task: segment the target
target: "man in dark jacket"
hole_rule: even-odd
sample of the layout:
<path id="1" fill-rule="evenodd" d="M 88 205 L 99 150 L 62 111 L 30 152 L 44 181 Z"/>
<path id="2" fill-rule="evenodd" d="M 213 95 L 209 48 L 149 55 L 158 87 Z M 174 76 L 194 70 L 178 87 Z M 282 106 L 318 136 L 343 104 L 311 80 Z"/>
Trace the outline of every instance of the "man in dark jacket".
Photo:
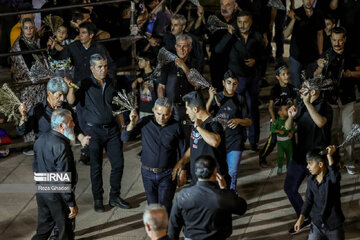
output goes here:
<path id="1" fill-rule="evenodd" d="M 228 65 L 229 55 L 231 48 L 231 44 L 226 45 L 221 51 L 215 49 L 217 45 L 221 41 L 223 37 L 227 32 L 224 28 L 209 35 L 209 39 L 208 41 L 210 45 L 210 49 L 211 55 L 209 64 L 211 73 L 211 80 L 213 87 L 217 89 L 217 91 L 221 91 L 223 89 L 222 82 L 224 73 L 228 70 Z M 234 26 L 236 25 L 236 14 L 238 6 L 235 0 L 220 0 L 220 14 L 216 16 L 222 21 L 229 25 Z"/>
<path id="2" fill-rule="evenodd" d="M 249 107 L 251 116 L 252 124 L 249 129 L 249 133 L 248 137 L 251 145 L 251 149 L 256 151 L 260 133 L 260 122 L 258 105 L 259 85 L 258 83 L 260 74 L 259 68 L 261 60 L 265 53 L 265 45 L 261 34 L 252 30 L 252 15 L 248 12 L 242 11 L 237 14 L 237 28 L 229 27 L 229 33 L 224 36 L 217 46 L 215 50 L 216 51 L 220 52 L 230 44 L 233 45 L 228 56 L 229 60 L 228 66 L 236 75 L 239 80 L 239 84 L 236 92 L 246 96 L 246 101 Z"/>
<path id="3" fill-rule="evenodd" d="M 179 239 L 179 234 L 184 225 L 184 231 L 185 239 L 215 239 L 219 240 L 228 238 L 232 232 L 232 214 L 241 215 L 245 213 L 247 206 L 245 200 L 235 195 L 232 191 L 224 189 L 226 185 L 224 178 L 216 172 L 216 161 L 213 157 L 205 155 L 198 158 L 195 162 L 195 173 L 198 180 L 195 186 L 183 189 L 177 196 L 171 212 L 170 220 L 168 230 L 168 234 L 171 239 Z"/>
<path id="4" fill-rule="evenodd" d="M 72 226 L 72 219 L 78 214 L 78 208 L 75 201 L 74 188 L 77 181 L 77 174 L 73 155 L 70 144 L 70 140 L 75 140 L 74 130 L 73 129 L 75 125 L 72 118 L 70 110 L 60 109 L 53 112 L 51 119 L 52 130 L 45 134 L 41 135 L 35 143 L 34 147 L 35 157 L 34 173 L 35 179 L 40 174 L 48 173 L 71 174 L 67 180 L 70 184 L 63 182 L 55 182 L 61 184 L 60 186 L 66 186 L 66 190 L 58 190 L 50 192 L 46 190 L 46 186 L 42 188 L 43 184 L 51 184 L 51 190 L 59 186 L 51 182 L 37 182 L 38 192 L 36 196 L 38 207 L 38 222 L 36 234 L 32 239 L 46 239 L 50 236 L 51 232 L 55 225 L 59 228 L 59 239 L 74 239 L 74 234 Z"/>

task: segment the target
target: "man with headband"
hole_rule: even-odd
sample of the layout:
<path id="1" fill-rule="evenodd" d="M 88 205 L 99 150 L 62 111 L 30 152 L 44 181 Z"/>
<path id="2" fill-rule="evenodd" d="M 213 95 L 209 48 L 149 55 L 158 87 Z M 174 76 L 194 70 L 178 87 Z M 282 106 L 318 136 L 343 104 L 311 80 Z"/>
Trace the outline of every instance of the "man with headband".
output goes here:
<path id="1" fill-rule="evenodd" d="M 302 100 L 297 107 L 293 106 L 288 110 L 288 118 L 285 124 L 286 129 L 288 130 L 292 128 L 295 122 L 297 124 L 298 132 L 298 142 L 294 148 L 293 157 L 289 164 L 285 180 L 284 187 L 285 192 L 297 215 L 298 218 L 301 213 L 301 209 L 304 202 L 299 192 L 299 188 L 305 177 L 309 175 L 309 172 L 306 167 L 306 153 L 310 151 L 315 147 L 326 148 L 330 143 L 330 133 L 332 117 L 332 110 L 325 100 L 320 97 L 320 90 L 322 86 L 322 78 L 315 78 L 313 79 L 305 80 L 299 92 Z M 301 226 L 301 229 L 310 226 L 311 219 L 307 218 Z M 293 228 L 289 230 L 289 234 L 297 234 Z"/>

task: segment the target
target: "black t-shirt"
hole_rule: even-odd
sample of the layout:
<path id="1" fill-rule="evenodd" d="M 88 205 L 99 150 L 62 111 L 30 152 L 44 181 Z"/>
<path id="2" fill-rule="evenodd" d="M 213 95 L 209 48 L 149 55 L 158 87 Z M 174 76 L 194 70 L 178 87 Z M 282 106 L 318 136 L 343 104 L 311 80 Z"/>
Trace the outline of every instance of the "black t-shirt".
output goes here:
<path id="1" fill-rule="evenodd" d="M 306 161 L 305 157 L 307 152 L 312 150 L 315 148 L 326 148 L 330 144 L 331 136 L 332 114 L 332 109 L 323 98 L 317 98 L 312 104 L 317 112 L 322 116 L 326 117 L 327 121 L 325 125 L 321 128 L 318 127 L 312 119 L 306 107 L 303 102 L 299 103 L 298 108 L 298 112 L 294 119 L 297 124 L 298 130 L 298 143 L 295 148 L 293 159 L 298 163 L 306 165 Z"/>
<path id="2" fill-rule="evenodd" d="M 219 122 L 213 121 L 213 117 L 209 116 L 203 123 L 201 127 L 210 132 L 218 134 L 221 136 L 221 142 L 219 146 L 215 148 L 206 143 L 198 131 L 193 127 L 190 136 L 190 167 L 192 179 L 192 186 L 197 182 L 197 178 L 195 174 L 195 161 L 199 156 L 204 155 L 209 155 L 214 157 L 217 161 L 217 171 L 227 179 L 228 173 L 228 167 L 226 161 L 226 152 L 224 132 L 222 125 Z M 229 183 L 227 180 L 227 184 Z"/>
<path id="3" fill-rule="evenodd" d="M 333 81 L 333 91 L 324 91 L 324 95 L 326 100 L 331 104 L 336 104 L 339 97 L 343 105 L 356 100 L 355 89 L 355 80 L 352 78 L 343 78 L 343 72 L 347 70 L 355 71 L 355 66 L 358 65 L 356 59 L 353 59 L 348 51 L 346 51 L 341 55 L 338 54 L 331 48 L 322 55 L 321 57 L 328 60 L 328 65 L 323 70 L 323 75 L 327 78 Z"/>
<path id="4" fill-rule="evenodd" d="M 317 59 L 318 55 L 317 40 L 317 32 L 324 29 L 324 21 L 322 16 L 318 10 L 314 9 L 311 18 L 306 15 L 303 5 L 299 8 L 295 9 L 295 15 L 302 20 L 296 20 L 294 26 L 290 46 L 290 56 L 302 63 L 309 63 Z"/>
<path id="5" fill-rule="evenodd" d="M 236 118 L 244 119 L 246 118 L 250 118 L 249 110 L 246 102 L 245 97 L 239 94 L 236 94 L 232 97 L 226 97 L 223 92 L 218 92 L 217 96 L 221 106 L 219 108 L 214 99 L 211 105 L 211 109 L 214 109 L 214 114 L 217 115 L 224 113 L 228 114 L 229 117 L 228 120 Z M 235 129 L 230 129 L 232 128 L 227 127 L 225 131 L 226 145 L 226 152 L 237 151 L 243 151 L 243 145 L 245 140 L 244 135 L 245 127 L 239 124 Z"/>
<path id="6" fill-rule="evenodd" d="M 291 84 L 289 84 L 285 87 L 281 87 L 279 83 L 278 83 L 274 85 L 274 86 L 271 90 L 271 98 L 276 106 L 283 104 L 289 104 L 289 105 L 293 104 L 293 100 L 296 99 L 296 93 L 293 85 Z"/>
<path id="7" fill-rule="evenodd" d="M 152 74 L 147 74 L 143 73 L 141 77 L 143 78 L 143 82 L 139 84 L 138 83 L 139 93 L 139 111 L 148 113 L 152 113 L 152 109 L 157 98 L 156 89 L 156 85 L 154 80 L 148 77 Z"/>
<path id="8" fill-rule="evenodd" d="M 182 98 L 185 95 L 190 92 L 194 90 L 194 88 L 189 82 L 182 69 L 177 66 L 174 62 L 171 62 L 163 67 L 161 71 L 161 75 L 160 84 L 166 85 L 165 86 L 165 95 L 166 97 L 171 99 L 174 103 L 183 103 Z M 186 65 L 190 68 L 188 64 Z"/>

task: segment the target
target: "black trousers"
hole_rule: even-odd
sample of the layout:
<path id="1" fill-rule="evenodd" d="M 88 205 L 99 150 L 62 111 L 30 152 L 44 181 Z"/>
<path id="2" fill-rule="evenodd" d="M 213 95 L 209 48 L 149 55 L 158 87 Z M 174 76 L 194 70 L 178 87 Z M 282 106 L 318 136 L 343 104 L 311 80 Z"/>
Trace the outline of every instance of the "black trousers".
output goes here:
<path id="1" fill-rule="evenodd" d="M 110 183 L 111 188 L 110 191 L 110 198 L 114 198 L 119 197 L 120 193 L 121 185 L 121 181 L 123 173 L 124 163 L 123 150 L 123 146 L 120 137 L 120 131 L 116 123 L 113 127 L 107 128 L 103 128 L 91 126 L 86 125 L 86 129 L 85 133 L 91 137 L 89 146 L 90 158 L 90 171 L 92 187 L 92 191 L 94 200 L 102 200 L 104 191 L 103 188 L 102 169 L 103 161 L 103 150 L 105 149 L 107 153 L 111 166 Z"/>
<path id="2" fill-rule="evenodd" d="M 36 196 L 38 208 L 38 221 L 36 234 L 33 236 L 32 240 L 47 240 L 49 237 L 55 225 L 55 223 L 59 230 L 59 239 L 66 240 L 70 239 L 74 239 L 74 234 L 72 224 L 74 220 L 67 218 L 70 212 L 69 208 L 61 198 L 60 194 L 56 193 L 37 193 Z"/>
<path id="3" fill-rule="evenodd" d="M 271 133 L 264 146 L 262 150 L 261 149 L 259 154 L 260 156 L 260 163 L 262 160 L 266 160 L 266 158 L 273 150 L 277 143 L 277 134 L 275 133 Z"/>

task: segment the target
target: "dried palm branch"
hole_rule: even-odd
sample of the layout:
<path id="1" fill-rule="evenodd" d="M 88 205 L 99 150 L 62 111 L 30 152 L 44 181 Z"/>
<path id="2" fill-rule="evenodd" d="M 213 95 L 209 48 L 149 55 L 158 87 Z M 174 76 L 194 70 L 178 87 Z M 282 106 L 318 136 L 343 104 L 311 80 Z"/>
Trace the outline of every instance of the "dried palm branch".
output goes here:
<path id="1" fill-rule="evenodd" d="M 212 33 L 213 33 L 221 29 L 227 29 L 228 27 L 228 25 L 222 21 L 217 17 L 215 15 L 211 15 L 208 17 L 207 26 L 208 30 Z"/>
<path id="2" fill-rule="evenodd" d="M 159 78 L 161 74 L 161 70 L 163 66 L 173 61 L 175 61 L 176 58 L 178 58 L 177 55 L 174 54 L 165 49 L 165 47 L 162 47 L 159 51 L 157 58 L 157 64 L 152 74 L 154 78 Z"/>
<path id="3" fill-rule="evenodd" d="M 269 0 L 267 4 L 268 7 L 272 7 L 280 10 L 286 10 L 285 6 L 284 5 L 281 1 L 282 0 Z"/>
<path id="4" fill-rule="evenodd" d="M 200 4 L 199 0 L 190 0 L 191 3 L 198 7 L 200 6 Z"/>
<path id="5" fill-rule="evenodd" d="M 340 148 L 345 147 L 352 144 L 360 142 L 360 126 L 356 124 L 353 124 L 352 128 L 350 132 L 346 137 L 345 139 L 340 145 L 336 146 L 336 148 Z M 320 152 L 321 155 L 325 155 L 327 154 L 327 150 L 326 149 Z"/>
<path id="6" fill-rule="evenodd" d="M 64 23 L 63 19 L 61 17 L 49 14 L 44 18 L 43 23 L 50 28 L 53 34 L 55 34 L 56 30 Z"/>
<path id="7" fill-rule="evenodd" d="M 21 117 L 18 111 L 18 107 L 22 104 L 18 98 L 8 85 L 8 84 L 5 83 L 0 89 L 0 110 L 4 115 L 8 117 L 9 122 L 13 120 L 17 123 L 19 121 Z"/>
<path id="8" fill-rule="evenodd" d="M 40 61 L 36 61 L 34 65 L 33 64 L 29 72 L 29 76 L 30 80 L 34 83 L 40 80 L 44 79 L 48 79 L 56 76 L 55 73 L 50 70 L 46 65 L 41 63 Z"/>
<path id="9" fill-rule="evenodd" d="M 230 115 L 226 113 L 223 113 L 219 114 L 211 120 L 214 121 L 219 122 L 222 126 L 224 130 L 228 127 L 229 116 Z"/>
<path id="10" fill-rule="evenodd" d="M 128 94 L 126 94 L 126 92 L 123 88 L 122 92 L 117 92 L 117 96 L 114 97 L 112 103 L 120 107 L 119 110 L 115 111 L 113 111 L 113 115 L 115 116 L 122 113 L 127 111 L 131 111 L 137 108 L 136 104 L 135 103 L 135 96 L 132 91 Z"/>
<path id="11" fill-rule="evenodd" d="M 197 87 L 202 88 L 200 89 L 209 88 L 213 86 L 197 71 L 197 70 L 193 68 L 191 68 L 187 77 L 191 83 Z M 217 97 L 217 95 L 214 96 L 217 105 L 220 107 L 220 103 Z"/>

